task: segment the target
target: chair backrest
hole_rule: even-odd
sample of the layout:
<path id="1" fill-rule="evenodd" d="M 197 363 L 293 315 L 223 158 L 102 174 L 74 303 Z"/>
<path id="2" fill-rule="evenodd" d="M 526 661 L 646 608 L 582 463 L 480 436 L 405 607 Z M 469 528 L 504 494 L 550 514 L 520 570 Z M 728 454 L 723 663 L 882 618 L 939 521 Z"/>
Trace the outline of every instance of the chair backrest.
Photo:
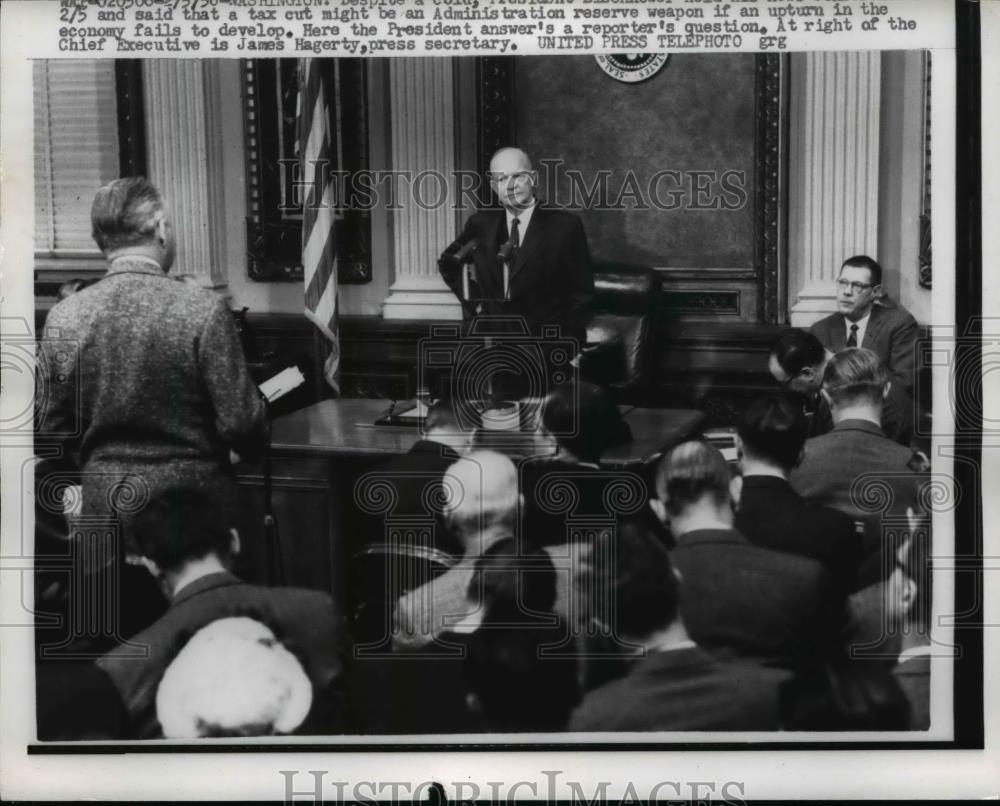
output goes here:
<path id="1" fill-rule="evenodd" d="M 416 588 L 428 583 L 451 568 L 458 562 L 458 558 L 432 547 L 417 545 L 378 543 L 368 546 L 354 555 L 352 571 L 356 598 L 351 616 L 353 636 L 356 642 L 377 641 L 389 635 L 391 615 L 399 598 Z"/>
<path id="2" fill-rule="evenodd" d="M 655 307 L 662 285 L 658 273 L 651 268 L 611 262 L 593 262 L 592 267 L 594 286 L 591 317 L 587 326 L 588 353 L 583 364 L 584 373 L 597 382 L 619 391 L 634 392 L 641 390 L 649 381 L 649 355 L 654 335 L 652 326 Z"/>

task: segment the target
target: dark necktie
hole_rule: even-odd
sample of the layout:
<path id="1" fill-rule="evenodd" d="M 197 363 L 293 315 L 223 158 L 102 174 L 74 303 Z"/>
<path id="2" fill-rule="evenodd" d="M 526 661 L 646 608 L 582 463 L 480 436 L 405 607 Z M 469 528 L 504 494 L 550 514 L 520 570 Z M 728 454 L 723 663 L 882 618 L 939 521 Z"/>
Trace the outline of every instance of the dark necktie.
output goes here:
<path id="1" fill-rule="evenodd" d="M 510 232 L 510 241 L 513 246 L 511 254 L 511 262 L 513 262 L 516 257 L 520 244 L 519 221 L 519 217 L 513 217 Z"/>
<path id="2" fill-rule="evenodd" d="M 857 332 L 859 328 L 857 324 L 852 324 L 850 328 L 850 335 L 846 343 L 846 347 L 851 348 L 858 346 L 857 339 Z"/>

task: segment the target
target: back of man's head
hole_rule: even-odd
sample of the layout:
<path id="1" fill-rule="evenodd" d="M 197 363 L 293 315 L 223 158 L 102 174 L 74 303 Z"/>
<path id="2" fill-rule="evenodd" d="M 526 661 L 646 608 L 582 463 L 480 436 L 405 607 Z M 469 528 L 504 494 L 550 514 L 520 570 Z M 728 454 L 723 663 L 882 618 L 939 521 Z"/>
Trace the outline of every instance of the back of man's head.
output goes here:
<path id="1" fill-rule="evenodd" d="M 875 353 L 865 348 L 847 348 L 834 355 L 827 364 L 823 379 L 823 390 L 828 396 L 835 415 L 838 410 L 846 407 L 865 406 L 874 410 L 880 410 L 889 376 L 885 367 Z"/>
<path id="2" fill-rule="evenodd" d="M 453 463 L 445 472 L 443 482 L 448 495 L 443 510 L 449 525 L 464 538 L 468 548 L 473 548 L 472 542 L 479 533 L 500 528 L 513 528 L 519 503 L 517 471 L 510 459 L 495 451 L 482 450 L 474 451 Z"/>
<path id="3" fill-rule="evenodd" d="M 542 410 L 542 423 L 555 438 L 558 444 L 582 462 L 597 463 L 604 452 L 614 445 L 628 441 L 629 432 L 618 408 L 609 392 L 601 387 L 587 382 L 572 382 L 556 386 L 546 399 Z"/>
<path id="4" fill-rule="evenodd" d="M 119 249 L 151 242 L 155 238 L 158 219 L 163 211 L 163 200 L 158 190 L 145 177 L 127 177 L 115 180 L 99 189 L 95 195 L 91 210 L 92 236 L 101 250 L 106 253 Z"/>
<path id="5" fill-rule="evenodd" d="M 224 520 L 223 509 L 200 489 L 175 487 L 163 490 L 152 498 L 146 507 L 135 516 L 134 525 L 135 542 L 139 553 L 151 560 L 164 572 L 178 571 L 187 563 L 214 554 L 223 560 L 230 553 L 232 542 L 231 525 Z"/>
<path id="6" fill-rule="evenodd" d="M 658 532 L 651 529 L 649 523 L 640 519 L 630 519 L 620 524 L 617 530 L 606 530 L 600 536 L 593 552 L 587 574 L 590 578 L 590 586 L 597 596 L 613 605 L 613 626 L 617 634 L 640 640 L 673 624 L 677 620 L 681 589 L 668 552 L 661 540 Z"/>
<path id="7" fill-rule="evenodd" d="M 770 464 L 787 472 L 797 465 L 807 437 L 808 425 L 801 407 L 796 406 L 783 396 L 773 395 L 755 400 L 745 411 L 738 426 L 738 433 L 744 453 L 750 458 Z"/>
<path id="8" fill-rule="evenodd" d="M 787 375 L 792 377 L 797 376 L 805 367 L 816 367 L 823 363 L 825 356 L 825 348 L 815 335 L 808 331 L 798 328 L 791 328 L 782 332 L 770 345 L 770 352 L 779 366 Z"/>
<path id="9" fill-rule="evenodd" d="M 730 473 L 725 460 L 718 449 L 702 441 L 689 441 L 678 445 L 665 455 L 657 469 L 656 482 L 657 495 L 672 516 L 682 515 L 691 507 L 700 503 L 709 503 L 717 507 L 729 506 L 730 499 Z"/>

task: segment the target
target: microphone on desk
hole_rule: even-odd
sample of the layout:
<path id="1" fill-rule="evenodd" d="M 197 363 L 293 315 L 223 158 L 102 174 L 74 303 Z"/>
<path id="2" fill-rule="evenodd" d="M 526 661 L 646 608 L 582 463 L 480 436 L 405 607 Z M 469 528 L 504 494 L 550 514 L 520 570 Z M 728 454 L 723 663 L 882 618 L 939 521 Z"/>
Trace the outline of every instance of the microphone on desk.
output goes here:
<path id="1" fill-rule="evenodd" d="M 471 257 L 477 248 L 478 246 L 478 241 L 474 239 L 468 242 L 463 246 L 454 254 L 453 258 L 456 263 L 462 263 L 471 262 Z"/>
<path id="2" fill-rule="evenodd" d="M 454 248 L 454 244 L 442 254 L 439 262 L 444 263 L 448 263 L 456 267 L 462 264 L 471 262 L 471 257 L 478 246 L 478 241 L 474 239 L 467 242 L 455 251 L 451 253 L 450 249 Z"/>
<path id="3" fill-rule="evenodd" d="M 497 254 L 497 260 L 501 263 L 508 263 L 512 258 L 516 248 L 516 244 L 513 236 L 510 236 L 501 246 Z"/>

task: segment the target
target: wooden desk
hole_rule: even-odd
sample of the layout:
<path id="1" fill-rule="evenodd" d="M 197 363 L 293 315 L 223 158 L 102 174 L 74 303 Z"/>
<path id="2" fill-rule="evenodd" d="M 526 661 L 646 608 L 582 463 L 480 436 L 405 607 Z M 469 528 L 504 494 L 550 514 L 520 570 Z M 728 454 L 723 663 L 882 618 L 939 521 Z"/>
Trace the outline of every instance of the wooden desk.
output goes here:
<path id="1" fill-rule="evenodd" d="M 418 428 L 379 426 L 372 424 L 390 408 L 387 400 L 343 399 L 324 401 L 274 420 L 272 431 L 272 501 L 279 528 L 285 584 L 329 590 L 343 602 L 345 561 L 365 539 L 350 528 L 355 483 L 362 475 L 390 457 L 404 453 L 421 437 Z M 640 468 L 655 459 L 664 449 L 698 434 L 705 416 L 699 411 L 623 407 L 623 412 L 633 434 L 632 442 L 609 451 L 601 462 L 608 469 Z M 264 481 L 262 464 L 239 466 L 243 505 L 239 524 L 247 556 L 240 573 L 257 581 L 265 581 L 268 562 L 263 544 L 262 524 Z M 508 452 L 523 456 L 531 453 L 523 439 Z"/>
<path id="2" fill-rule="evenodd" d="M 323 401 L 278 419 L 272 425 L 272 447 L 274 456 L 385 457 L 406 453 L 420 436 L 418 428 L 402 426 L 375 426 L 374 422 L 389 410 L 390 400 L 340 399 Z M 609 450 L 601 462 L 605 467 L 622 467 L 649 462 L 665 448 L 697 433 L 704 420 L 704 414 L 694 410 L 656 409 L 625 406 L 622 411 L 633 435 L 632 443 Z M 523 455 L 528 452 L 525 441 L 519 438 L 511 448 L 512 453 Z"/>

